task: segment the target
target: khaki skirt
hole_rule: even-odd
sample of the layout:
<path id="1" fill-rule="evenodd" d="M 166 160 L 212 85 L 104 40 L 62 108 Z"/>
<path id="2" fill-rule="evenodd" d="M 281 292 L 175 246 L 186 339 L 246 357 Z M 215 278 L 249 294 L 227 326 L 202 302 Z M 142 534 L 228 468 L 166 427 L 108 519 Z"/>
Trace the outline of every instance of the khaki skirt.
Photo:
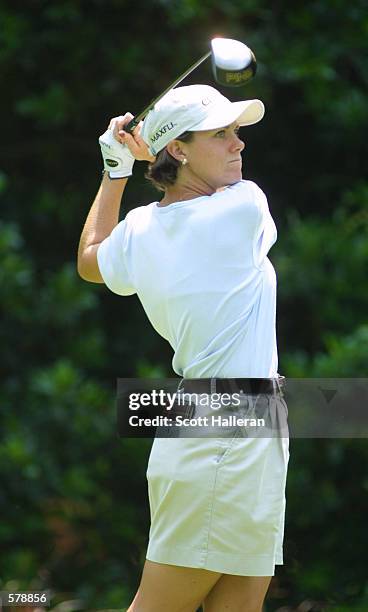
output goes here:
<path id="1" fill-rule="evenodd" d="M 252 431 L 236 425 L 219 437 L 198 437 L 155 437 L 148 462 L 147 474 L 151 521 L 147 559 L 159 563 L 210 570 L 227 574 L 250 576 L 274 576 L 275 565 L 283 564 L 282 550 L 284 530 L 286 477 L 289 457 L 289 437 L 285 437 L 286 404 L 280 396 L 243 396 L 241 407 L 236 409 L 237 415 L 245 416 L 262 404 L 271 415 L 273 424 L 272 432 L 260 429 Z"/>

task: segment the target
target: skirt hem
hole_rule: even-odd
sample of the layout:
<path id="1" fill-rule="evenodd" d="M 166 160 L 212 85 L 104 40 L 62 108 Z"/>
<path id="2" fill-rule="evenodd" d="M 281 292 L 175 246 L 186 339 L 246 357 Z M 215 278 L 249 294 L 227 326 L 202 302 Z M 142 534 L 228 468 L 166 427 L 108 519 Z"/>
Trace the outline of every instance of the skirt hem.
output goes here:
<path id="1" fill-rule="evenodd" d="M 190 549 L 156 547 L 150 542 L 146 556 L 147 560 L 159 563 L 193 568 L 204 569 L 225 574 L 248 576 L 273 576 L 275 572 L 275 565 L 283 565 L 283 560 L 282 555 L 278 554 L 275 557 L 266 555 L 260 555 L 251 557 L 207 551 L 197 551 Z"/>

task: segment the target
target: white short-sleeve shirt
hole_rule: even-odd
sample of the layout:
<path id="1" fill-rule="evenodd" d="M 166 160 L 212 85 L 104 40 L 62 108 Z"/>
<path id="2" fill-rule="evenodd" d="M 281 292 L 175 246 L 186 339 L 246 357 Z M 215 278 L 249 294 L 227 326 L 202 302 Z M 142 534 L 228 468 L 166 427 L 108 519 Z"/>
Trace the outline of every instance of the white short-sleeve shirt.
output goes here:
<path id="1" fill-rule="evenodd" d="M 131 210 L 101 244 L 97 253 L 99 269 L 106 285 L 114 292 L 120 295 L 137 294 L 151 323 L 157 332 L 168 341 L 174 350 L 173 369 L 180 376 L 187 378 L 233 377 L 272 377 L 277 375 L 276 312 L 276 275 L 267 254 L 278 236 L 264 193 L 253 181 L 241 181 L 214 194 L 159 207 L 157 202 Z"/>

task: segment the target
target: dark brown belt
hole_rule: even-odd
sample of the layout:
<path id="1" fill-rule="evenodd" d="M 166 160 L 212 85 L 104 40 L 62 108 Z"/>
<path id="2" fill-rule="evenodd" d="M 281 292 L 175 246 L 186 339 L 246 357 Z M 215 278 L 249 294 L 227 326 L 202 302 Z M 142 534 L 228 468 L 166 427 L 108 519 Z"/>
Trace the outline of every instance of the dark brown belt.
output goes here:
<path id="1" fill-rule="evenodd" d="M 222 393 L 242 393 L 252 395 L 278 395 L 282 394 L 282 389 L 285 378 L 284 376 L 278 376 L 274 378 L 209 378 L 187 379 L 182 379 L 179 387 L 182 392 L 203 394 Z"/>

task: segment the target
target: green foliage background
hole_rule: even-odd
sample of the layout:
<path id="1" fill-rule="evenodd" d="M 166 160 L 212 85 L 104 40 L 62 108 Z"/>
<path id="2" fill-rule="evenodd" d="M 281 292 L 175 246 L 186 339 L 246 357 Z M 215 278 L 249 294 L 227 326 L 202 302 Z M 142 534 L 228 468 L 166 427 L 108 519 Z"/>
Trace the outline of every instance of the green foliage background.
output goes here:
<path id="1" fill-rule="evenodd" d="M 208 40 L 218 34 L 246 41 L 258 58 L 258 76 L 246 89 L 227 92 L 233 98 L 260 97 L 268 110 L 261 124 L 246 129 L 245 175 L 263 187 L 279 230 L 279 241 L 269 254 L 278 272 L 278 328 L 281 373 L 297 377 L 367 377 L 368 342 L 367 304 L 368 214 L 367 144 L 368 16 L 365 0 L 337 0 L 269 3 L 262 0 L 134 0 L 75 0 L 14 2 L 0 3 L 1 146 L 0 175 L 1 214 L 0 233 L 1 362 L 0 527 L 0 590 L 52 588 L 55 603 L 73 598 L 71 609 L 126 609 L 136 588 L 144 556 L 149 524 L 145 471 L 151 441 L 123 441 L 116 438 L 114 396 L 117 376 L 171 376 L 171 349 L 152 330 L 136 297 L 118 298 L 101 286 L 85 284 L 77 275 L 75 261 L 80 232 L 99 183 L 101 163 L 97 139 L 110 117 L 129 110 L 134 114 L 207 49 Z M 285 559 L 270 590 L 266 611 L 316 610 L 361 611 L 368 609 L 367 556 L 367 440 L 291 440 Z M 122 213 L 158 197 L 150 185 L 143 181 L 144 164 L 138 166 L 129 184 Z M 208 63 L 185 81 L 213 84 Z"/>

